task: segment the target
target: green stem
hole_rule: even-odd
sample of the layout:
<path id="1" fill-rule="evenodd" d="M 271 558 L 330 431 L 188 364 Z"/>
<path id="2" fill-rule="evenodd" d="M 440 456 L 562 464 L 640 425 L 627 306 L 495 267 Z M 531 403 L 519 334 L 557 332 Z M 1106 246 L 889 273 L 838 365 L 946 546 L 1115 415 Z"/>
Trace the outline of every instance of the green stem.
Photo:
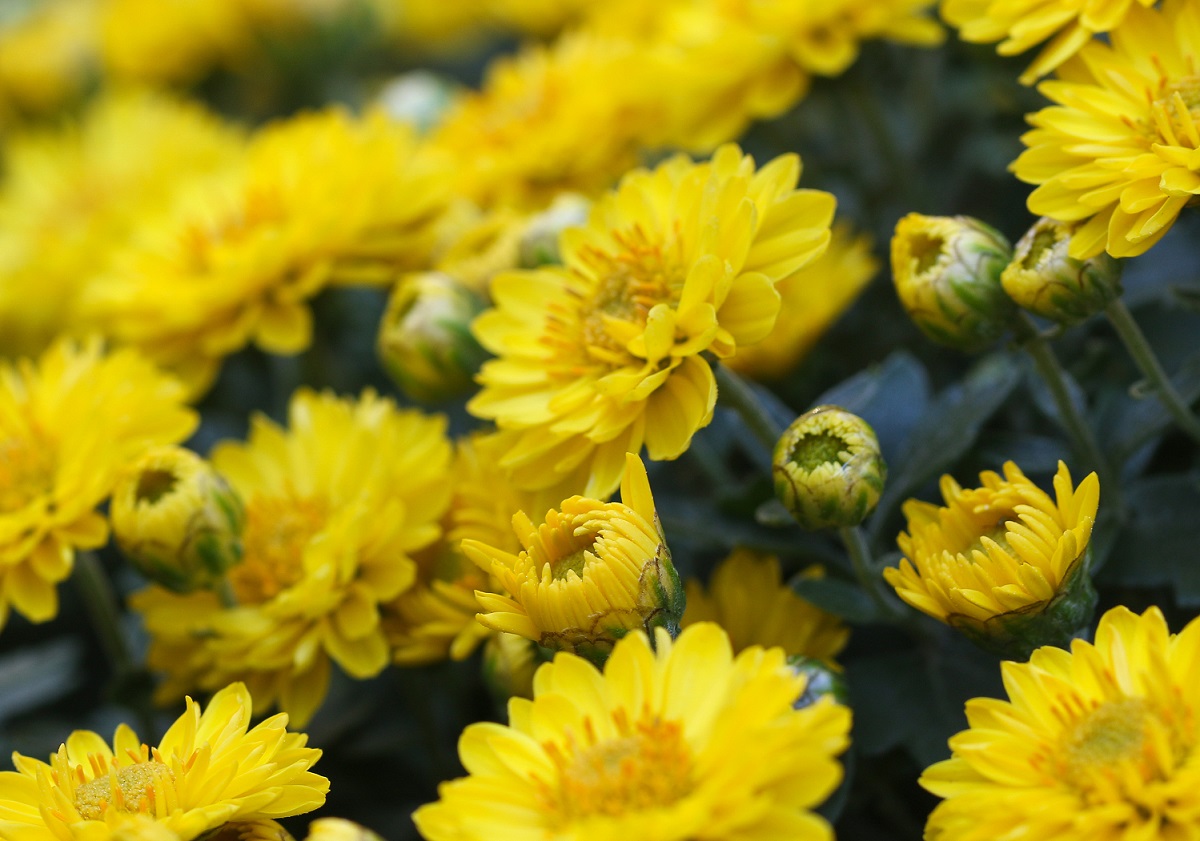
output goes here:
<path id="1" fill-rule="evenodd" d="M 1039 373 L 1049 390 L 1075 450 L 1088 461 L 1100 478 L 1102 487 L 1118 492 L 1118 484 L 1111 480 L 1112 474 L 1107 460 L 1104 456 L 1091 429 L 1071 398 L 1065 372 L 1050 346 L 1025 314 L 1019 313 L 1014 330 L 1025 351 L 1031 356 Z"/>
<path id="2" fill-rule="evenodd" d="M 116 596 L 107 576 L 95 554 L 89 551 L 79 551 L 76 555 L 74 580 L 82 597 L 86 611 L 99 637 L 100 643 L 111 663 L 114 671 L 118 677 L 128 675 L 135 667 L 121 625 L 121 615 Z"/>
<path id="3" fill-rule="evenodd" d="M 215 585 L 214 590 L 223 608 L 234 608 L 238 606 L 238 602 L 234 591 L 231 584 L 227 578 L 222 578 Z"/>
<path id="4" fill-rule="evenodd" d="M 1160 401 L 1179 426 L 1194 440 L 1200 442 L 1200 423 L 1180 394 L 1174 387 L 1142 331 L 1122 300 L 1116 299 L 1106 307 L 1105 313 L 1141 372 L 1155 390 Z"/>
<path id="5" fill-rule="evenodd" d="M 883 616 L 900 619 L 901 615 L 896 608 L 886 597 L 880 589 L 882 578 L 872 562 L 870 552 L 864 533 L 859 526 L 840 527 L 839 533 L 849 555 L 856 578 L 861 588 L 868 594 Z"/>
<path id="6" fill-rule="evenodd" d="M 713 369 L 718 388 L 718 398 L 728 406 L 736 410 L 748 428 L 766 448 L 768 452 L 773 452 L 777 442 L 784 432 L 784 428 L 775 421 L 758 399 L 750 385 L 739 375 L 724 364 L 714 362 Z"/>

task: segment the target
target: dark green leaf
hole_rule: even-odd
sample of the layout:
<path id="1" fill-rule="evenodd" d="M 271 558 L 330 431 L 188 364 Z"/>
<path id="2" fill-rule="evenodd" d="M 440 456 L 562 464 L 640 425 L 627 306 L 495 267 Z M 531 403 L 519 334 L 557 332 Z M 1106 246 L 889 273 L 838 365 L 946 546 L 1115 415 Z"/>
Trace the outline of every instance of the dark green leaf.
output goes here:
<path id="1" fill-rule="evenodd" d="M 879 611 L 875 604 L 865 592 L 854 584 L 837 579 L 827 578 L 796 578 L 790 582 L 792 589 L 800 596 L 818 607 L 854 623 L 868 624 L 879 620 Z"/>

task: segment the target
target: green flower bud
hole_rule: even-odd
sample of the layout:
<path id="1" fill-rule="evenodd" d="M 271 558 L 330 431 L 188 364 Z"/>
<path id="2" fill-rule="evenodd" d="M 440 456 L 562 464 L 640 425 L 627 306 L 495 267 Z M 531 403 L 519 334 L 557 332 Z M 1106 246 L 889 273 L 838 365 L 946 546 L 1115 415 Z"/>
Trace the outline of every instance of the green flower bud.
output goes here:
<path id="1" fill-rule="evenodd" d="M 470 323 L 485 306 L 480 297 L 450 276 L 435 271 L 405 276 L 394 290 L 381 324 L 378 339 L 378 353 L 385 369 L 400 389 L 411 399 L 426 403 L 437 403 L 457 397 L 472 390 L 474 376 L 487 355 L 470 333 Z"/>
<path id="2" fill-rule="evenodd" d="M 849 705 L 847 686 L 841 673 L 832 668 L 826 663 L 818 659 L 799 655 L 792 655 L 787 658 L 787 665 L 796 672 L 806 677 L 807 681 L 804 692 L 793 704 L 794 708 L 801 709 L 812 705 L 825 697 L 830 697 L 837 703 L 845 706 Z"/>
<path id="3" fill-rule="evenodd" d="M 815 408 L 797 418 L 778 441 L 774 452 L 773 471 L 776 496 L 804 528 L 814 530 L 852 526 L 861 523 L 877 505 L 886 477 L 886 468 L 876 436 L 870 426 L 859 417 L 836 406 L 823 405 Z"/>
<path id="4" fill-rule="evenodd" d="M 1016 310 L 1000 283 L 1000 275 L 1011 259 L 1011 248 L 1004 236 L 988 225 L 968 217 L 931 217 L 911 213 L 898 222 L 891 244 L 891 256 L 894 281 L 899 299 L 918 328 L 932 340 L 965 351 L 981 350 L 997 340 L 1007 328 Z"/>
<path id="5" fill-rule="evenodd" d="M 547 660 L 547 651 L 531 640 L 514 634 L 498 632 L 489 637 L 483 650 L 482 671 L 484 682 L 489 692 L 499 704 L 505 704 L 510 697 L 533 698 L 533 676 L 539 666 Z"/>
<path id="6" fill-rule="evenodd" d="M 162 447 L 148 452 L 125 473 L 113 493 L 110 516 L 119 548 L 142 574 L 169 589 L 181 593 L 215 586 L 242 558 L 241 534 L 245 518 L 242 503 L 230 486 L 206 461 L 190 451 L 176 447 Z"/>
<path id="7" fill-rule="evenodd" d="M 579 194 L 565 193 L 558 196 L 546 210 L 532 217 L 526 225 L 519 244 L 519 268 L 531 269 L 545 265 L 562 263 L 559 248 L 559 235 L 564 229 L 581 225 L 586 222 L 590 208 L 590 202 Z"/>
<path id="8" fill-rule="evenodd" d="M 1034 224 L 1017 244 L 1012 261 L 1000 276 L 1005 292 L 1022 308 L 1062 324 L 1079 322 L 1102 310 L 1121 294 L 1121 267 L 1117 260 L 1103 252 L 1095 257 L 1084 260 L 1072 259 L 1068 254 L 1074 227 L 1045 217 Z"/>

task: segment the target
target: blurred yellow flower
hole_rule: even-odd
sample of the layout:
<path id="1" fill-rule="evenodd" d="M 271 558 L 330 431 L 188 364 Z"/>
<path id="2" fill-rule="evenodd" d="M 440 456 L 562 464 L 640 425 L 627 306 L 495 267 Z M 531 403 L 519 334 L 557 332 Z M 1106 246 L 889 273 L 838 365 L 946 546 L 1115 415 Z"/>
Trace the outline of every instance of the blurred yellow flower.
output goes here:
<path id="1" fill-rule="evenodd" d="M 549 47 L 531 45 L 515 56 L 500 58 L 490 65 L 482 90 L 463 95 L 450 109 L 432 135 L 432 144 L 451 155 L 457 163 L 458 192 L 485 206 L 510 205 L 525 209 L 540 209 L 563 190 L 593 195 L 609 187 L 637 162 L 638 133 L 658 119 L 651 107 L 654 79 L 642 56 L 626 40 L 598 38 L 583 33 L 565 36 Z"/>
<path id="2" fill-rule="evenodd" d="M 186 193 L 173 213 L 160 222 L 149 218 L 138 242 L 117 257 L 112 272 L 92 285 L 88 312 L 98 325 L 122 342 L 136 345 L 183 377 L 197 394 L 208 388 L 224 357 L 251 342 L 273 353 L 297 353 L 309 345 L 313 325 L 308 300 L 330 283 L 387 284 L 405 270 L 427 264 L 435 241 L 435 224 L 448 198 L 448 185 L 434 159 L 419 152 L 413 129 L 375 112 L 359 119 L 336 108 L 271 125 L 254 136 L 243 165 Z"/>
<path id="3" fill-rule="evenodd" d="M 164 95 L 137 90 L 102 93 L 87 109 L 77 125 L 55 130 L 31 130 L 11 136 L 4 145 L 5 171 L 0 193 L 0 354 L 38 354 L 59 332 L 78 332 L 83 315 L 79 302 L 89 279 L 108 268 L 113 252 L 127 241 L 136 226 L 165 212 L 183 183 L 206 175 L 238 158 L 243 145 L 240 132 L 196 105 Z"/>
<path id="4" fill-rule="evenodd" d="M 547 512 L 538 526 L 523 510 L 514 515 L 511 523 L 522 548 L 517 554 L 473 539 L 463 540 L 462 550 L 500 584 L 500 592 L 476 592 L 480 610 L 478 621 L 491 630 L 519 635 L 552 649 L 569 651 L 602 663 L 616 641 L 635 629 L 650 632 L 658 626 L 676 631 L 683 609 L 683 590 L 659 524 L 645 469 L 639 457 L 628 453 L 621 485 L 622 503 L 606 502 L 575 495 Z"/>
<path id="5" fill-rule="evenodd" d="M 63 340 L 50 347 L 37 361 L 0 362 L 0 628 L 7 619 L 10 607 L 35 623 L 46 621 L 57 615 L 58 603 L 55 585 L 71 574 L 75 550 L 98 548 L 108 540 L 108 525 L 96 509 L 111 493 L 126 464 L 152 446 L 184 440 L 196 428 L 196 415 L 183 405 L 183 388 L 130 350 L 105 355 L 98 340 L 79 345 Z"/>
<path id="6" fill-rule="evenodd" d="M 912 499 L 903 504 L 908 530 L 897 537 L 903 557 L 898 568 L 884 569 L 884 575 L 902 600 L 916 608 L 975 637 L 1023 635 L 1019 624 L 1066 605 L 1066 595 L 1091 596 L 1084 615 L 1062 617 L 1079 624 L 1067 630 L 1073 632 L 1089 620 L 1095 597 L 1089 582 L 1087 551 L 1099 501 L 1099 481 L 1093 472 L 1074 489 L 1067 466 L 1061 462 L 1054 480 L 1055 499 L 1034 485 L 1012 461 L 1004 463 L 1004 477 L 988 470 L 979 475 L 983 487 L 965 490 L 947 474 L 940 480 L 945 507 Z"/>
<path id="7" fill-rule="evenodd" d="M 339 818 L 322 818 L 311 823 L 305 841 L 383 841 L 376 833 L 354 822 Z"/>
<path id="8" fill-rule="evenodd" d="M 377 675 L 389 662 L 389 649 L 378 611 L 414 584 L 417 568 L 412 555 L 436 543 L 450 494 L 449 470 L 451 454 L 443 419 L 400 409 L 369 391 L 356 401 L 302 390 L 292 398 L 288 431 L 261 417 L 254 418 L 248 443 L 226 442 L 214 449 L 211 462 L 241 496 L 246 512 L 242 561 L 227 574 L 235 605 L 225 605 L 210 591 L 179 595 L 153 585 L 130 598 L 152 637 L 148 663 L 167 675 L 158 699 L 168 702 L 193 689 L 212 689 L 233 680 L 244 680 L 252 689 L 259 710 L 278 705 L 298 723 L 306 722 L 324 698 L 333 661 L 354 679 Z"/>
<path id="9" fill-rule="evenodd" d="M 756 379 L 765 380 L 782 379 L 798 365 L 821 337 L 852 304 L 878 272 L 880 264 L 873 254 L 871 240 L 866 234 L 854 235 L 846 224 L 833 227 L 832 238 L 826 252 L 806 267 L 777 283 L 776 288 L 781 296 L 781 307 L 774 329 L 763 341 L 738 350 L 726 363 L 736 371 Z"/>
<path id="10" fill-rule="evenodd" d="M 1023 0 L 942 0 L 941 13 L 946 21 L 959 29 L 963 40 L 978 43 L 1000 42 L 996 52 L 1006 56 L 1020 54 L 1045 41 L 1051 39 L 1021 77 L 1022 84 L 1030 84 L 1055 70 L 1099 34 L 1119 29 L 1135 0 L 1047 0 L 1043 2 L 1027 2 Z M 1156 0 L 1136 0 L 1142 7 L 1151 7 Z"/>
<path id="11" fill-rule="evenodd" d="M 603 672 L 580 658 L 562 652 L 536 673 L 533 700 L 515 698 L 509 701 L 509 726 L 487 723 L 469 725 L 459 741 L 459 754 L 469 776 L 442 784 L 437 802 L 419 808 L 413 818 L 428 841 L 480 841 L 497 838 L 635 838 L 641 841 L 683 841 L 696 838 L 733 838 L 755 841 L 785 837 L 797 841 L 832 841 L 830 824 L 810 810 L 831 794 L 843 776 L 835 757 L 847 747 L 850 711 L 826 698 L 800 711 L 793 708 L 806 681 L 787 667 L 782 649 L 751 648 L 735 657 L 726 633 L 712 623 L 688 627 L 674 643 L 664 629 L 657 630 L 654 651 L 644 633 L 634 632 L 618 643 Z"/>
<path id="12" fill-rule="evenodd" d="M 829 241 L 835 199 L 822 191 L 795 189 L 801 166 L 795 155 L 783 155 L 760 169 L 734 145 L 720 148 L 710 162 L 696 163 L 678 155 L 652 171 L 636 170 L 594 205 L 586 227 L 566 229 L 560 239 L 564 265 L 499 275 L 492 284 L 494 307 L 477 318 L 474 329 L 483 346 L 500 358 L 485 363 L 478 379 L 484 388 L 467 406 L 474 415 L 494 420 L 512 442 L 503 463 L 521 487 L 546 487 L 573 480 L 589 496 L 604 498 L 616 488 L 627 452 L 639 452 L 644 443 L 651 459 L 674 459 L 686 450 L 694 433 L 710 421 L 716 398 L 716 384 L 704 352 L 727 359 L 741 346 L 762 340 L 772 331 L 781 301 L 774 285 L 820 256 Z"/>
<path id="13" fill-rule="evenodd" d="M 1031 212 L 1065 222 L 1081 222 L 1073 233 L 1069 255 L 1081 260 L 1106 251 L 1115 258 L 1142 255 L 1170 229 L 1183 207 L 1200 195 L 1200 77 L 1196 76 L 1200 53 L 1200 7 L 1186 0 L 1167 0 L 1160 12 L 1133 6 L 1121 26 L 1110 34 L 1110 44 L 1093 41 L 1059 71 L 1060 80 L 1044 82 L 1038 90 L 1055 103 L 1027 118 L 1035 128 L 1021 137 L 1027 148 L 1011 166 L 1019 179 L 1038 186 L 1027 199 Z"/>
<path id="14" fill-rule="evenodd" d="M 815 658 L 831 664 L 846 644 L 850 630 L 839 618 L 816 607 L 799 596 L 782 581 L 779 558 L 739 547 L 714 569 L 708 591 L 696 580 L 686 581 L 686 608 L 682 621 L 683 628 L 706 620 L 717 623 L 728 633 L 735 653 L 753 646 L 781 647 L 786 654 Z M 814 565 L 803 572 L 804 577 L 823 577 L 824 570 Z"/>
<path id="15" fill-rule="evenodd" d="M 96 63 L 96 40 L 94 36 L 98 0 L 44 0 L 40 3 L 14 3 L 15 10 L 0 10 L 0 121 L 27 113 L 42 113 L 58 107 L 82 92 Z"/>
<path id="16" fill-rule="evenodd" d="M 540 519 L 563 499 L 553 491 L 522 491 L 514 487 L 498 465 L 505 445 L 496 435 L 477 433 L 457 441 L 452 472 L 453 496 L 445 519 L 445 535 L 441 542 L 417 555 L 418 581 L 385 610 L 383 621 L 396 664 L 407 665 L 432 662 L 448 657 L 462 661 L 494 633 L 475 620 L 479 609 L 475 594 L 477 590 L 501 592 L 501 585 L 464 555 L 460 544 L 470 539 L 510 553 L 518 553 L 522 547 L 512 527 L 514 514 L 525 510 Z"/>
<path id="17" fill-rule="evenodd" d="M 14 753 L 15 772 L 0 772 L 0 822 L 6 836 L 38 841 L 108 841 L 121 838 L 169 838 L 190 841 L 233 821 L 254 821 L 304 814 L 324 804 L 329 780 L 310 771 L 322 752 L 306 747 L 306 735 L 287 733 L 287 715 L 278 715 L 250 728 L 252 699 L 243 684 L 233 684 L 216 693 L 204 711 L 189 698 L 186 711 L 170 727 L 156 748 L 145 745 L 124 723 L 117 728 L 111 745 L 92 731 L 74 731 L 48 763 Z"/>
<path id="18" fill-rule="evenodd" d="M 1161 611 L 1153 606 L 1139 616 L 1120 606 L 1102 616 L 1092 644 L 1076 638 L 1068 652 L 1049 646 L 1035 651 L 1028 662 L 1003 662 L 1001 668 L 1009 700 L 977 698 L 967 702 L 966 713 L 970 728 L 949 739 L 953 757 L 927 768 L 920 782 L 926 789 L 945 799 L 930 815 L 924 836 L 931 841 L 991 841 L 1000 837 L 1075 841 L 1186 838 L 1195 834 L 1200 765 L 1196 764 L 1197 664 L 1200 660 L 1200 621 L 1192 621 L 1178 635 L 1170 634 Z"/>

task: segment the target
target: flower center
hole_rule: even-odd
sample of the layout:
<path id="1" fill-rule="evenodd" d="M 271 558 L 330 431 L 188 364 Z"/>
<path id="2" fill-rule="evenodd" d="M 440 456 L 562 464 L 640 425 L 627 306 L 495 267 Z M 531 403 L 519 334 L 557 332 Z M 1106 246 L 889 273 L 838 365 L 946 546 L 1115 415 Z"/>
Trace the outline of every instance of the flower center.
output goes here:
<path id="1" fill-rule="evenodd" d="M 1151 106 L 1151 134 L 1156 136 L 1156 140 L 1167 145 L 1191 148 L 1200 148 L 1200 84 L 1200 75 L 1189 75 L 1164 84 L 1160 95 Z"/>
<path id="2" fill-rule="evenodd" d="M 909 247 L 912 258 L 916 261 L 916 274 L 921 275 L 937 264 L 945 249 L 945 239 L 939 235 L 922 232 L 917 232 L 909 239 Z"/>
<path id="3" fill-rule="evenodd" d="M 243 561 L 229 572 L 228 577 L 239 603 L 256 604 L 269 600 L 302 578 L 304 552 L 311 539 L 324 528 L 327 518 L 327 506 L 323 500 L 306 499 L 258 497 L 246 504 L 246 526 L 243 538 Z"/>
<path id="4" fill-rule="evenodd" d="M 1176 738 L 1146 700 L 1141 698 L 1127 698 L 1103 703 L 1080 718 L 1063 736 L 1059 750 L 1063 781 L 1077 790 L 1108 799 L 1114 794 L 1120 795 L 1129 780 L 1138 779 L 1148 781 L 1156 776 L 1159 769 L 1172 767 L 1176 761 L 1175 756 L 1165 757 L 1155 755 L 1164 748 L 1173 754 L 1177 754 Z M 1153 736 L 1151 731 L 1160 731 L 1161 739 Z"/>
<path id="5" fill-rule="evenodd" d="M 557 792 L 552 793 L 555 809 L 566 821 L 598 816 L 619 817 L 669 806 L 686 796 L 693 788 L 691 751 L 684 739 L 681 724 L 653 718 L 629 727 L 618 720 L 619 736 L 601 741 L 565 756 L 553 745 L 547 747 L 559 771 Z"/>
<path id="6" fill-rule="evenodd" d="M 156 800 L 162 799 L 165 787 L 174 785 L 174 776 L 165 764 L 156 760 L 149 760 L 121 768 L 114 773 L 99 777 L 81 785 L 75 791 L 75 807 L 81 817 L 87 820 L 102 820 L 107 809 L 112 808 L 124 812 L 155 812 Z"/>
<path id="7" fill-rule="evenodd" d="M 36 437 L 17 437 L 0 440 L 0 513 L 14 512 L 23 508 L 39 496 L 46 493 L 52 488 L 54 469 L 51 456 L 52 448 L 44 444 Z"/>
<path id="8" fill-rule="evenodd" d="M 582 340 L 587 354 L 592 360 L 615 365 L 624 365 L 634 361 L 626 349 L 627 343 L 644 331 L 650 309 L 659 303 L 678 304 L 685 278 L 682 261 L 666 251 L 662 245 L 650 243 L 639 227 L 630 232 L 612 234 L 621 248 L 615 255 L 593 248 L 583 257 L 598 280 L 590 297 L 581 307 L 581 324 Z"/>
<path id="9" fill-rule="evenodd" d="M 841 464 L 845 461 L 840 454 L 850 449 L 847 443 L 840 436 L 827 432 L 805 435 L 798 440 L 791 451 L 789 460 L 804 470 L 810 472 L 825 464 Z"/>

